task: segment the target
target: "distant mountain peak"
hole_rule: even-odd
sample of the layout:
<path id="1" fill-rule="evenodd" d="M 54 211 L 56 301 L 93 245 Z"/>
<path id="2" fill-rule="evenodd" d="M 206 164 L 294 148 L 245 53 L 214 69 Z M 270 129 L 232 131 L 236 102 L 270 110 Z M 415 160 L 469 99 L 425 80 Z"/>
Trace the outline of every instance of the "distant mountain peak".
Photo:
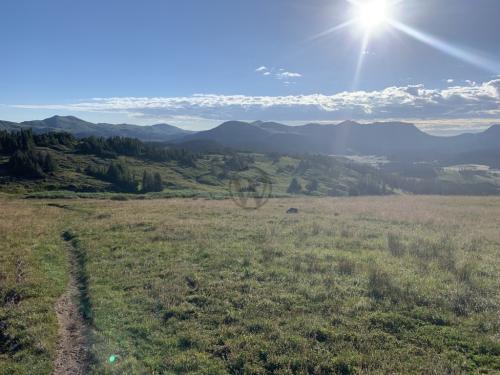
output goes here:
<path id="1" fill-rule="evenodd" d="M 338 124 L 338 126 L 351 126 L 360 125 L 360 123 L 350 120 L 346 120 Z"/>
<path id="2" fill-rule="evenodd" d="M 69 120 L 74 121 L 87 122 L 75 116 L 67 115 L 69 116 L 54 115 L 54 116 L 47 118 L 41 121 L 59 120 Z"/>
<path id="3" fill-rule="evenodd" d="M 75 116 L 70 115 L 66 116 L 59 115 L 55 115 L 46 119 L 61 118 L 65 118 L 78 119 L 80 119 Z"/>
<path id="4" fill-rule="evenodd" d="M 228 121 L 224 122 L 214 129 L 234 128 L 239 127 L 256 127 L 253 123 L 249 123 L 241 121 Z"/>
<path id="5" fill-rule="evenodd" d="M 26 121 L 16 125 L 23 128 L 31 128 L 36 133 L 59 132 L 63 131 L 68 132 L 78 137 L 86 137 L 90 136 L 107 137 L 119 136 L 139 139 L 143 141 L 155 141 L 162 142 L 171 141 L 175 139 L 191 133 L 191 132 L 166 124 L 159 124 L 155 126 L 143 126 L 127 124 L 123 124 L 91 123 L 74 116 L 66 116 L 56 115 L 42 120 Z M 12 128 L 14 125 L 1 124 L 0 128 Z"/>

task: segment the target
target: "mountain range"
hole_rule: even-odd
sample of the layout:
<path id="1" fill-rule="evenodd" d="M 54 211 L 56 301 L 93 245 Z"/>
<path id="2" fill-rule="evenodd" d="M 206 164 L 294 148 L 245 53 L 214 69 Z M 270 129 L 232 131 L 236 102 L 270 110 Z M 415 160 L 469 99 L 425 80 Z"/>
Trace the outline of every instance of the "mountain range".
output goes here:
<path id="1" fill-rule="evenodd" d="M 467 155 L 467 161 L 479 160 L 481 155 L 500 160 L 500 125 L 494 125 L 485 131 L 477 134 L 464 134 L 446 137 L 431 135 L 422 131 L 412 124 L 399 122 L 391 122 L 367 124 L 361 124 L 351 121 L 346 121 L 336 125 L 309 124 L 300 126 L 289 126 L 274 122 L 252 122 L 228 121 L 208 131 L 191 132 L 166 124 L 147 126 L 124 124 L 115 125 L 103 123 L 91 123 L 72 116 L 55 116 L 44 120 L 28 121 L 19 123 L 0 121 L 0 129 L 13 130 L 24 128 L 32 128 L 35 133 L 62 131 L 71 133 L 78 137 L 97 136 L 104 137 L 119 136 L 137 138 L 143 141 L 165 142 L 179 146 L 186 145 L 192 146 L 205 144 L 218 145 L 239 150 L 262 152 L 301 153 L 335 155 L 380 155 L 395 160 L 430 160 L 459 159 L 463 155 Z"/>
<path id="2" fill-rule="evenodd" d="M 72 134 L 79 138 L 91 136 L 106 137 L 120 136 L 124 137 L 137 138 L 143 141 L 168 141 L 192 133 L 190 132 L 168 124 L 158 124 L 150 126 L 143 126 L 127 124 L 121 124 L 93 123 L 85 121 L 73 116 L 54 116 L 43 120 L 26 121 L 19 123 L 4 121 L 0 121 L 0 129 L 9 130 L 14 130 L 24 128 L 32 128 L 35 133 L 60 132 L 67 132 Z"/>
<path id="3" fill-rule="evenodd" d="M 362 124 L 350 121 L 346 121 L 337 125 L 331 125 L 309 124 L 301 126 L 289 126 L 272 122 L 256 122 L 250 123 L 233 121 L 224 123 L 213 129 L 184 136 L 177 141 L 182 142 L 197 140 L 213 141 L 225 146 L 237 149 L 264 152 L 307 153 L 334 155 L 379 155 L 394 159 L 422 160 L 445 159 L 466 153 L 473 154 L 487 151 L 499 151 L 498 156 L 500 161 L 500 125 L 494 125 L 482 133 L 472 134 L 464 134 L 449 137 L 435 136 L 425 133 L 412 124 L 397 122 Z"/>

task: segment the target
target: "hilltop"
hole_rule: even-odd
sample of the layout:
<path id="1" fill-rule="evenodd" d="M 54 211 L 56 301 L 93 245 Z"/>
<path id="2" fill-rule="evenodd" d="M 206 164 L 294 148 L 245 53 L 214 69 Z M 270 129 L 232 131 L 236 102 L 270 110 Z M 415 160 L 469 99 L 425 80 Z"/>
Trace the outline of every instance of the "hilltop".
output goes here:
<path id="1" fill-rule="evenodd" d="M 293 152 L 332 155 L 375 155 L 384 156 L 394 160 L 410 160 L 415 161 L 442 160 L 466 153 L 479 153 L 486 150 L 497 150 L 500 143 L 500 125 L 495 125 L 482 133 L 474 134 L 462 134 L 457 136 L 443 137 L 430 135 L 422 131 L 412 124 L 396 122 L 365 124 L 348 121 L 335 125 L 310 124 L 299 126 L 287 126 L 282 124 L 270 122 L 255 122 L 251 123 L 236 121 L 230 121 L 210 130 L 192 134 L 182 137 L 179 141 L 194 140 L 210 140 L 226 146 L 245 150 L 263 152 Z"/>
<path id="2" fill-rule="evenodd" d="M 168 141 L 184 135 L 190 134 L 190 132 L 168 124 L 157 124 L 149 126 L 143 126 L 127 124 L 122 124 L 92 123 L 73 116 L 55 116 L 42 120 L 36 120 L 17 123 L 5 121 L 0 121 L 0 130 L 9 130 L 32 129 L 37 134 L 53 132 L 67 132 L 79 138 L 91 136 L 104 137 L 118 136 L 136 138 L 145 141 Z"/>
<path id="3" fill-rule="evenodd" d="M 307 124 L 299 126 L 290 126 L 274 122 L 255 121 L 257 122 L 229 121 L 209 130 L 196 132 L 184 130 L 168 124 L 160 124 L 145 126 L 122 124 L 91 123 L 72 116 L 55 116 L 47 119 L 21 122 L 0 121 L 0 130 L 13 131 L 23 129 L 32 129 L 35 134 L 55 132 L 67 132 L 78 138 L 93 136 L 100 137 L 123 137 L 136 138 L 144 142 L 158 142 L 166 145 L 203 151 L 223 148 L 260 153 L 276 152 L 281 153 L 336 155 L 371 155 L 382 156 L 392 161 L 417 162 L 439 161 L 448 163 L 483 164 L 485 160 L 497 167 L 500 163 L 500 125 L 494 125 L 483 132 L 444 137 L 431 135 L 422 131 L 413 124 L 398 122 L 380 122 L 369 124 L 362 124 L 352 121 L 345 121 L 339 124 Z"/>

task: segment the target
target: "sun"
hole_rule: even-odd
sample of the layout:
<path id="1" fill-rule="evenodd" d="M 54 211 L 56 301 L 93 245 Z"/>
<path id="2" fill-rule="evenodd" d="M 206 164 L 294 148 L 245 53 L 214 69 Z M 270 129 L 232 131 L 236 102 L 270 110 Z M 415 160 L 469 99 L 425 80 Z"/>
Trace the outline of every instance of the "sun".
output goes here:
<path id="1" fill-rule="evenodd" d="M 356 20 L 360 27 L 368 31 L 372 31 L 381 27 L 387 24 L 389 20 L 389 8 L 387 4 L 386 0 L 367 0 L 362 2 L 356 2 L 355 4 Z"/>

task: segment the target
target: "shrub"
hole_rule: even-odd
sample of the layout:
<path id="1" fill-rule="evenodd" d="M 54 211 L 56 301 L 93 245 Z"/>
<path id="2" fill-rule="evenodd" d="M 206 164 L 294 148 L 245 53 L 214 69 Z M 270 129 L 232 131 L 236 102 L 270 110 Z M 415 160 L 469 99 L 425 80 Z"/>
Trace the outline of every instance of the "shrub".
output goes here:
<path id="1" fill-rule="evenodd" d="M 275 247 L 276 246 L 270 243 L 265 243 L 267 244 L 264 244 L 261 250 L 262 260 L 263 263 L 267 263 L 272 261 L 276 258 L 282 257 L 283 256 L 283 252 Z"/>
<path id="2" fill-rule="evenodd" d="M 191 337 L 182 335 L 178 339 L 178 344 L 179 348 L 183 350 L 187 350 L 191 348 L 195 345 L 195 343 Z"/>
<path id="3" fill-rule="evenodd" d="M 455 274 L 457 278 L 460 282 L 469 283 L 469 285 L 472 281 L 472 279 L 475 269 L 474 264 L 467 262 L 460 266 L 455 269 Z"/>
<path id="4" fill-rule="evenodd" d="M 447 235 L 436 240 L 419 238 L 411 243 L 409 247 L 409 252 L 410 254 L 427 262 L 433 261 L 437 261 L 442 269 L 449 271 L 455 271 L 455 248 L 453 242 Z"/>
<path id="5" fill-rule="evenodd" d="M 479 239 L 475 238 L 468 243 L 465 249 L 465 251 L 469 253 L 476 254 L 480 251 L 482 243 L 483 242 Z"/>
<path id="6" fill-rule="evenodd" d="M 414 330 L 419 323 L 418 321 L 410 317 L 397 313 L 386 313 L 376 312 L 371 315 L 370 320 L 370 326 L 373 328 L 378 328 L 383 330 L 386 332 L 394 334 L 400 333 L 406 330 Z"/>
<path id="7" fill-rule="evenodd" d="M 442 268 L 449 271 L 454 271 L 456 264 L 455 253 L 455 249 L 454 245 L 452 241 L 449 237 L 446 236 L 439 239 L 436 244 L 436 251 L 439 263 Z"/>
<path id="8" fill-rule="evenodd" d="M 467 316 L 475 310 L 476 310 L 476 296 L 473 290 L 469 288 L 465 288 L 457 291 L 453 297 L 451 302 L 452 304 L 452 309 L 454 313 L 458 316 Z"/>
<path id="9" fill-rule="evenodd" d="M 128 197 L 124 195 L 114 195 L 112 196 L 111 196 L 110 200 L 117 201 L 128 201 Z"/>
<path id="10" fill-rule="evenodd" d="M 330 333 L 327 329 L 321 328 L 317 328 L 308 332 L 307 336 L 312 339 L 322 343 L 327 342 L 330 338 Z"/>
<path id="11" fill-rule="evenodd" d="M 405 251 L 405 247 L 400 237 L 396 234 L 392 233 L 388 233 L 387 238 L 387 246 L 390 253 L 394 256 L 398 257 L 404 255 Z"/>
<path id="12" fill-rule="evenodd" d="M 345 360 L 340 358 L 335 360 L 333 365 L 335 365 L 333 369 L 335 374 L 344 375 L 348 375 L 355 374 L 356 372 L 355 368 L 352 364 Z"/>
<path id="13" fill-rule="evenodd" d="M 353 233 L 352 232 L 349 228 L 345 227 L 343 227 L 340 232 L 340 236 L 343 238 L 347 238 L 352 237 Z"/>
<path id="14" fill-rule="evenodd" d="M 309 182 L 306 186 L 307 191 L 310 193 L 318 190 L 319 186 L 318 180 L 314 179 L 313 180 Z"/>
<path id="15" fill-rule="evenodd" d="M 350 258 L 343 257 L 338 260 L 338 262 L 337 267 L 340 274 L 347 275 L 351 275 L 355 272 L 356 264 L 353 260 L 349 259 Z"/>
<path id="16" fill-rule="evenodd" d="M 377 300 L 385 299 L 386 298 L 390 298 L 393 300 L 399 300 L 399 290 L 394 286 L 389 274 L 377 267 L 373 267 L 370 271 L 368 281 L 368 288 L 369 296 Z"/>

